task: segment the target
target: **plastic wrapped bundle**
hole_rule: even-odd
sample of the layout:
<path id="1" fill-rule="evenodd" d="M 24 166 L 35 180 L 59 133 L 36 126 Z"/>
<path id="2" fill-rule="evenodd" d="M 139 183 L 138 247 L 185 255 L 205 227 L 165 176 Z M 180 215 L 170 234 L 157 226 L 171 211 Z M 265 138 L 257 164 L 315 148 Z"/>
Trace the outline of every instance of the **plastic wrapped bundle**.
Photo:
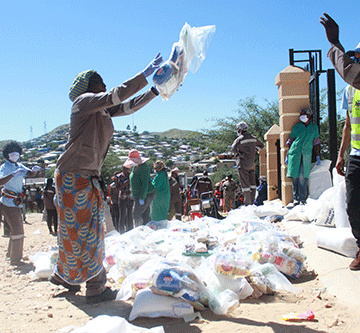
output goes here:
<path id="1" fill-rule="evenodd" d="M 170 98 L 180 86 L 184 80 L 189 69 L 192 73 L 196 72 L 205 58 L 206 52 L 215 32 L 215 25 L 200 27 L 191 27 L 186 22 L 180 33 L 180 37 L 179 41 L 173 44 L 171 55 L 168 60 L 163 63 L 153 76 L 153 81 L 161 95 L 166 101 Z"/>

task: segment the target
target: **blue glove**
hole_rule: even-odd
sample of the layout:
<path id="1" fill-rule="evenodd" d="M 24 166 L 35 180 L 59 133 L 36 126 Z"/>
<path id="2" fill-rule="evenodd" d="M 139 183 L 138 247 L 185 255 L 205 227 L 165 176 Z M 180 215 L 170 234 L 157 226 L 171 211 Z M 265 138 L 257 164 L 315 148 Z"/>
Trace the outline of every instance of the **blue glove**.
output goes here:
<path id="1" fill-rule="evenodd" d="M 36 165 L 32 167 L 31 172 L 37 172 L 41 170 L 41 167 L 37 165 Z"/>
<path id="2" fill-rule="evenodd" d="M 144 200 L 140 199 L 139 200 L 139 204 L 142 205 L 144 204 Z"/>
<path id="3" fill-rule="evenodd" d="M 285 160 L 285 164 L 288 164 L 288 155 L 286 155 Z"/>
<path id="4" fill-rule="evenodd" d="M 11 173 L 13 177 L 17 176 L 18 175 L 25 175 L 27 172 L 27 170 L 23 168 L 18 168 L 18 169 L 14 171 Z"/>
<path id="5" fill-rule="evenodd" d="M 159 67 L 163 60 L 160 53 L 158 53 L 158 54 L 151 62 L 143 71 L 144 76 L 147 77 L 151 75 L 158 67 L 159 69 Z"/>
<path id="6" fill-rule="evenodd" d="M 316 165 L 320 165 L 321 163 L 320 156 L 316 156 Z"/>

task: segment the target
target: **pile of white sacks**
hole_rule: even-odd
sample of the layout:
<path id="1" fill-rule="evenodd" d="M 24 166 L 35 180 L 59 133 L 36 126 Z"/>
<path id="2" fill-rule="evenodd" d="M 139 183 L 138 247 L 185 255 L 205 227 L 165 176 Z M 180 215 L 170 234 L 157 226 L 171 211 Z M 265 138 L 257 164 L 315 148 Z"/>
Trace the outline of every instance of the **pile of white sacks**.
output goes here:
<path id="1" fill-rule="evenodd" d="M 232 210 L 225 219 L 219 220 L 208 217 L 197 218 L 193 221 L 183 222 L 177 220 L 154 222 L 150 222 L 145 226 L 138 227 L 121 235 L 114 230 L 105 236 L 105 250 L 106 256 L 104 263 L 109 278 L 121 284 L 116 300 L 125 300 L 134 299 L 134 304 L 128 320 L 133 320 L 139 316 L 150 317 L 164 316 L 173 317 L 193 318 L 195 312 L 208 307 L 217 314 L 225 314 L 232 308 L 237 306 L 242 299 L 269 294 L 282 290 L 298 293 L 300 289 L 291 284 L 287 278 L 296 279 L 301 275 L 306 259 L 300 248 L 301 241 L 297 235 L 290 235 L 272 222 L 280 219 L 301 221 L 323 226 L 317 236 L 318 246 L 351 256 L 353 240 L 347 219 L 344 201 L 345 194 L 344 179 L 334 173 L 334 187 L 331 186 L 330 173 L 325 169 L 330 165 L 326 161 L 314 168 L 310 176 L 310 195 L 306 205 L 301 205 L 289 210 L 278 201 L 269 202 L 262 206 L 248 206 Z M 51 274 L 56 260 L 54 251 L 38 254 L 32 257 L 36 269 L 34 273 L 41 279 Z"/>
<path id="2" fill-rule="evenodd" d="M 330 161 L 322 161 L 320 166 L 313 166 L 309 179 L 309 197 L 305 205 L 299 205 L 290 210 L 285 216 L 285 220 L 294 221 L 310 222 L 320 227 L 316 232 L 317 246 L 343 255 L 349 257 L 354 257 L 358 249 L 356 242 L 351 230 L 346 210 L 346 200 L 345 177 L 338 175 L 335 168 L 332 171 L 332 179 L 329 171 Z"/>

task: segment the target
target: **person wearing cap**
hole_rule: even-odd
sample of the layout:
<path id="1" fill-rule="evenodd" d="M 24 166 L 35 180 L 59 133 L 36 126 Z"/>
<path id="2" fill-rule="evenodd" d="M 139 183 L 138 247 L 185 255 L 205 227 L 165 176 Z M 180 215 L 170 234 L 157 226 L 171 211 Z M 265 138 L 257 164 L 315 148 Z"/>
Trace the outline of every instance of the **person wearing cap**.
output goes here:
<path id="1" fill-rule="evenodd" d="M 150 215 L 152 221 L 158 221 L 167 220 L 169 210 L 170 198 L 170 188 L 169 181 L 164 163 L 160 159 L 154 163 L 153 167 L 156 174 L 152 181 L 153 186 L 156 190 L 156 194 L 153 201 L 151 202 L 150 209 Z"/>
<path id="2" fill-rule="evenodd" d="M 339 75 L 350 85 L 344 90 L 348 90 L 348 95 L 345 102 L 343 97 L 342 108 L 347 110 L 345 123 L 343 129 L 342 139 L 336 164 L 336 168 L 338 175 L 345 176 L 346 192 L 347 212 L 352 232 L 358 247 L 358 251 L 349 266 L 350 270 L 360 270 L 360 167 L 360 72 L 359 55 L 360 47 L 360 43 L 354 51 L 350 51 L 346 53 L 339 41 L 339 28 L 336 23 L 328 14 L 324 13 L 325 17 L 321 17 L 320 21 L 325 27 L 327 37 L 332 46 L 327 54 Z M 351 150 L 347 162 L 345 172 L 345 163 L 344 154 L 351 143 Z"/>
<path id="3" fill-rule="evenodd" d="M 250 205 L 254 203 L 256 191 L 255 159 L 256 152 L 263 148 L 264 144 L 254 136 L 248 132 L 248 125 L 243 120 L 237 124 L 237 131 L 238 137 L 234 141 L 232 145 L 232 151 L 235 156 L 237 168 L 244 198 L 244 205 Z"/>
<path id="4" fill-rule="evenodd" d="M 208 173 L 207 171 L 203 171 L 203 175 L 197 179 L 195 186 L 195 190 L 198 198 L 201 198 L 201 194 L 207 192 L 212 192 L 212 183 L 209 177 L 208 178 Z"/>
<path id="5" fill-rule="evenodd" d="M 327 55 L 329 59 L 338 73 L 344 80 L 346 82 L 356 89 L 360 89 L 360 64 L 351 58 L 351 54 L 346 54 L 344 48 L 339 40 L 339 27 L 337 23 L 327 13 L 323 13 L 324 16 L 320 16 L 320 23 L 324 26 L 327 38 L 331 45 L 331 47 L 328 52 Z"/>
<path id="6" fill-rule="evenodd" d="M 293 198 L 293 206 L 306 203 L 307 193 L 307 187 L 308 179 L 310 174 L 312 154 L 313 150 L 316 157 L 316 164 L 320 166 L 320 142 L 318 126 L 312 121 L 313 117 L 312 109 L 307 108 L 303 108 L 300 112 L 299 122 L 294 125 L 289 138 L 286 143 L 288 145 L 289 149 L 285 162 L 288 164 L 287 173 L 287 177 L 292 178 Z"/>
<path id="7" fill-rule="evenodd" d="M 134 202 L 133 211 L 133 215 L 135 226 L 136 227 L 147 224 L 150 220 L 150 205 L 156 195 L 156 191 L 152 183 L 150 175 L 150 168 L 146 162 L 148 158 L 141 157 L 139 152 L 135 149 L 131 149 L 129 153 L 128 158 L 125 162 L 123 166 L 128 168 L 133 167 L 129 177 L 130 183 L 130 187 L 132 195 Z"/>
<path id="8" fill-rule="evenodd" d="M 222 186 L 223 186 L 224 194 L 224 212 L 228 212 L 232 209 L 236 209 L 235 199 L 235 195 L 236 187 L 237 187 L 236 183 L 233 179 L 231 174 L 229 174 L 226 178 L 226 179 Z"/>
<path id="9" fill-rule="evenodd" d="M 170 197 L 169 212 L 167 218 L 168 220 L 172 220 L 174 216 L 174 214 L 176 219 L 181 220 L 182 212 L 182 207 L 181 188 L 178 175 L 179 174 L 179 170 L 176 166 L 175 168 L 171 170 L 171 173 L 169 179 L 170 193 Z"/>
<path id="10" fill-rule="evenodd" d="M 68 141 L 64 152 L 57 161 L 55 173 L 55 180 L 58 205 L 59 228 L 58 233 L 59 256 L 55 270 L 49 281 L 56 285 L 61 285 L 73 292 L 79 291 L 81 283 L 86 283 L 86 303 L 93 303 L 114 300 L 118 292 L 106 287 L 106 272 L 103 263 L 105 253 L 104 242 L 105 229 L 104 212 L 104 194 L 106 190 L 100 175 L 100 170 L 106 156 L 114 129 L 112 117 L 130 115 L 145 106 L 160 93 L 153 87 L 145 92 L 133 97 L 148 84 L 147 78 L 157 69 L 162 61 L 162 57 L 158 54 L 145 69 L 123 83 L 107 91 L 102 77 L 95 70 L 88 70 L 81 73 L 76 76 L 70 89 L 69 96 L 72 103 Z"/>
<path id="11" fill-rule="evenodd" d="M 41 168 L 42 167 L 36 165 L 30 169 L 19 162 L 19 159 L 23 149 L 17 141 L 12 141 L 6 144 L 3 149 L 3 157 L 7 160 L 0 167 L 0 186 L 4 186 L 1 192 L 0 205 L 1 209 L 1 213 L 8 224 L 10 229 L 8 249 L 5 257 L 10 259 L 10 265 L 14 266 L 18 266 L 26 264 L 22 260 L 23 254 L 24 232 L 22 216 L 22 195 L 23 181 L 25 177 L 34 177 Z"/>
<path id="12" fill-rule="evenodd" d="M 257 206 L 262 205 L 265 203 L 263 202 L 267 200 L 267 184 L 266 177 L 264 176 L 260 176 L 259 179 L 259 185 L 257 188 L 257 195 L 255 200 L 254 203 Z"/>

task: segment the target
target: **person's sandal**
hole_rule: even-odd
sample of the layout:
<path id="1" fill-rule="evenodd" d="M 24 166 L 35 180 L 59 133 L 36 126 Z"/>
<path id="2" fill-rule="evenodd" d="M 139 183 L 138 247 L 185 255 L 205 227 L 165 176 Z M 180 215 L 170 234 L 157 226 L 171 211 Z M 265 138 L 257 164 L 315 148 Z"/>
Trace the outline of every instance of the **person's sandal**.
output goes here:
<path id="1" fill-rule="evenodd" d="M 107 287 L 106 287 L 105 291 L 98 295 L 92 296 L 86 296 L 86 303 L 91 304 L 103 302 L 111 301 L 115 300 L 118 292 L 118 290 L 111 290 L 111 288 Z"/>
<path id="2" fill-rule="evenodd" d="M 76 292 L 80 291 L 81 288 L 80 285 L 72 285 L 64 281 L 60 281 L 53 276 L 52 275 L 49 279 L 49 283 L 50 282 L 55 285 L 60 286 L 60 285 L 67 289 L 71 292 Z"/>

